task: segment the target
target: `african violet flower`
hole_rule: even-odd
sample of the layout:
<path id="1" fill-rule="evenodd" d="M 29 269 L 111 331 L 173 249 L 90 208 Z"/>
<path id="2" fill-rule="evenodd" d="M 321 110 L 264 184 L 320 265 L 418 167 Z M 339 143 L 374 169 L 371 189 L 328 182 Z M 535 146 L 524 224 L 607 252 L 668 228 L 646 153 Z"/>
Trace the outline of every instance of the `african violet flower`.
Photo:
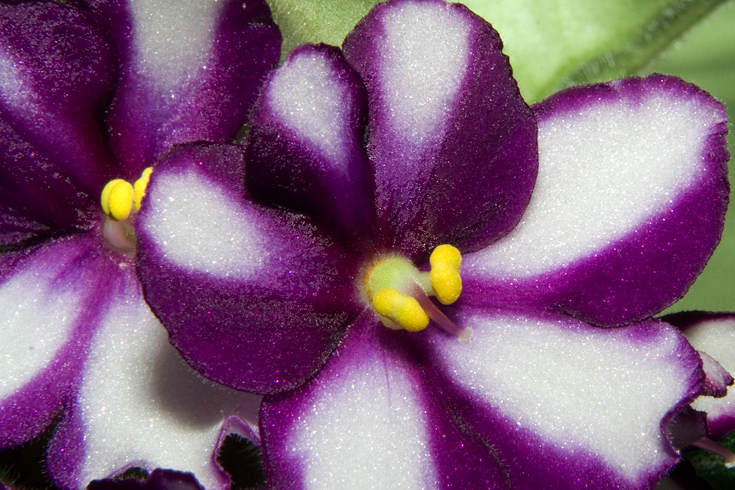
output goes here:
<path id="1" fill-rule="evenodd" d="M 238 389 L 266 394 L 259 419 L 268 481 L 271 488 L 649 488 L 679 459 L 666 428 L 678 412 L 706 390 L 700 357 L 676 329 L 650 316 L 680 298 L 699 273 L 719 240 L 727 201 L 725 109 L 707 94 L 680 80 L 659 75 L 567 90 L 530 109 L 521 99 L 496 32 L 463 6 L 435 0 L 395 0 L 376 7 L 347 37 L 342 50 L 323 45 L 299 47 L 268 80 L 253 115 L 243 161 L 204 144 L 178 148 L 154 172 L 138 222 L 138 272 L 147 301 L 169 331 L 172 342 L 192 366 L 209 378 Z"/>
<path id="2" fill-rule="evenodd" d="M 55 483 L 65 488 L 84 488 L 87 482 L 137 465 L 150 469 L 160 466 L 191 471 L 209 488 L 226 486 L 228 478 L 215 464 L 215 445 L 230 431 L 247 432 L 248 426 L 235 415 L 246 415 L 259 399 L 209 383 L 186 366 L 168 342 L 166 333 L 146 306 L 134 270 L 134 244 L 129 219 L 106 218 L 99 201 L 105 183 L 114 178 L 134 180 L 174 143 L 193 140 L 225 141 L 233 137 L 250 109 L 265 74 L 276 64 L 281 38 L 264 1 L 205 2 L 194 0 L 162 6 L 160 2 L 39 2 L 0 6 L 0 109 L 0 248 L 0 334 L 3 361 L 0 365 L 0 448 L 25 443 L 58 421 L 48 452 L 47 469 Z M 120 204 L 122 196 L 112 195 L 111 202 Z"/>

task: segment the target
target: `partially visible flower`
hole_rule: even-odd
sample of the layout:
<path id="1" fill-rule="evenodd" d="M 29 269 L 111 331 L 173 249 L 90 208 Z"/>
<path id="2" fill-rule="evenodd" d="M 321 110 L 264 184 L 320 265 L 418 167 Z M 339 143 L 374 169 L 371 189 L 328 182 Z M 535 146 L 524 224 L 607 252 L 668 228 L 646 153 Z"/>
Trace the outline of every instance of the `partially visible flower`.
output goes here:
<path id="1" fill-rule="evenodd" d="M 150 470 L 159 466 L 194 472 L 206 488 L 225 487 L 229 479 L 215 464 L 216 447 L 228 432 L 249 430 L 243 419 L 260 403 L 258 398 L 208 383 L 186 366 L 168 342 L 166 334 L 145 303 L 134 271 L 135 237 L 130 235 L 133 217 L 105 217 L 99 199 L 107 181 L 118 177 L 132 182 L 173 144 L 191 140 L 228 141 L 235 135 L 250 109 L 265 74 L 276 64 L 281 39 L 264 1 L 119 2 L 92 1 L 86 2 L 29 2 L 0 6 L 0 248 L 0 448 L 25 443 L 58 421 L 47 455 L 47 472 L 62 488 L 84 488 L 88 481 L 139 466 Z"/>
<path id="2" fill-rule="evenodd" d="M 694 348 L 698 350 L 703 360 L 704 368 L 716 389 L 723 385 L 733 384 L 731 373 L 735 373 L 735 313 L 729 312 L 716 313 L 708 312 L 682 312 L 661 317 L 663 320 L 679 328 Z M 714 439 L 721 439 L 735 430 L 735 393 L 720 388 L 719 397 L 700 397 L 692 404 L 693 408 L 707 413 L 707 423 L 709 435 Z"/>
<path id="3" fill-rule="evenodd" d="M 493 28 L 461 6 L 436 0 L 394 0 L 376 7 L 347 38 L 342 50 L 322 45 L 299 47 L 269 79 L 250 123 L 244 178 L 239 159 L 227 160 L 213 146 L 180 146 L 155 170 L 139 221 L 138 271 L 148 303 L 170 332 L 172 342 L 196 370 L 225 385 L 265 394 L 260 421 L 268 483 L 271 488 L 651 488 L 680 458 L 666 430 L 676 415 L 706 389 L 701 359 L 677 329 L 650 317 L 679 298 L 696 278 L 719 241 L 727 200 L 725 135 L 727 124 L 724 108 L 706 93 L 678 79 L 661 75 L 569 89 L 530 109 L 521 98 Z"/>

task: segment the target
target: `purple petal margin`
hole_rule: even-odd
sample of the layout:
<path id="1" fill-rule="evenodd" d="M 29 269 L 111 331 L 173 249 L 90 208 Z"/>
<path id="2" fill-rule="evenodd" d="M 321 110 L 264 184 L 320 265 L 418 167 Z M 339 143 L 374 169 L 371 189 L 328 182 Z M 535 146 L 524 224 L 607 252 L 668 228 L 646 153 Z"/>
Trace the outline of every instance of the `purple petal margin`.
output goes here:
<path id="1" fill-rule="evenodd" d="M 264 446 L 264 460 L 269 488 L 300 490 L 338 483 L 342 477 L 350 480 L 352 467 L 342 472 L 349 463 L 331 460 L 329 456 L 321 456 L 321 464 L 330 465 L 336 472 L 328 481 L 312 480 L 305 454 L 313 455 L 319 449 L 305 446 L 301 438 L 314 434 L 316 438 L 334 436 L 334 423 L 344 428 L 338 440 L 326 440 L 327 445 L 336 448 L 349 460 L 359 459 L 355 466 L 364 468 L 364 485 L 374 489 L 384 477 L 394 482 L 402 481 L 409 488 L 472 488 L 511 489 L 511 484 L 503 464 L 489 447 L 454 416 L 434 395 L 425 380 L 423 371 L 432 367 L 412 349 L 416 334 L 395 332 L 385 327 L 367 310 L 352 326 L 335 354 L 315 378 L 294 392 L 266 397 L 262 405 L 260 420 Z M 413 461 L 420 456 L 397 449 L 390 457 L 396 462 L 386 464 L 380 441 L 374 450 L 367 450 L 354 433 L 364 430 L 364 422 L 353 412 L 340 413 L 331 418 L 327 413 L 321 415 L 324 426 L 309 425 L 324 403 L 322 397 L 329 396 L 326 405 L 387 403 L 389 411 L 401 410 L 404 397 L 410 398 L 419 393 L 415 401 L 420 409 L 405 422 L 410 425 L 417 419 L 424 425 L 427 459 L 417 460 L 415 469 L 422 475 L 421 483 L 413 481 L 414 486 L 402 480 L 405 475 L 401 471 L 403 457 Z M 373 427 L 369 436 L 378 441 L 385 437 L 405 438 L 400 427 L 388 420 Z M 377 371 L 375 392 L 359 383 L 362 373 Z M 398 387 L 406 381 L 414 387 L 412 394 Z M 402 440 L 396 445 L 402 448 L 411 447 L 411 440 Z M 375 410 L 385 410 L 381 405 Z"/>
<path id="2" fill-rule="evenodd" d="M 242 147 L 234 145 L 189 145 L 171 153 L 153 172 L 146 199 L 136 222 L 138 241 L 138 272 L 147 302 L 169 332 L 173 344 L 192 367 L 208 378 L 236 389 L 264 394 L 293 388 L 312 376 L 328 358 L 358 307 L 353 300 L 353 279 L 357 266 L 355 258 L 346 252 L 322 229 L 303 216 L 254 204 L 242 191 L 242 182 L 232 178 L 237 173 L 223 170 L 242 166 Z M 226 273 L 211 272 L 211 263 L 190 267 L 186 258 L 181 264 L 163 249 L 178 236 L 202 236 L 202 229 L 208 230 L 206 238 L 216 240 L 230 229 L 239 235 L 231 237 L 243 249 L 231 250 L 212 259 L 219 263 L 238 262 L 237 268 Z M 179 210 L 198 203 L 185 204 L 193 187 L 216 190 L 229 208 L 223 222 L 214 222 L 206 213 L 194 219 Z M 157 236 L 155 226 L 161 222 L 174 223 L 173 236 Z M 183 182 L 189 187 L 174 199 L 168 193 L 172 182 Z M 194 245 L 186 244 L 187 252 Z"/>
<path id="3" fill-rule="evenodd" d="M 186 68 L 191 75 L 171 89 L 164 87 L 167 82 L 138 71 L 138 62 L 147 55 L 136 51 L 132 7 L 129 1 L 114 3 L 94 3 L 92 11 L 98 22 L 112 32 L 111 36 L 118 49 L 122 70 L 120 83 L 108 117 L 112 145 L 129 179 L 136 179 L 145 167 L 149 166 L 173 144 L 202 140 L 216 142 L 230 141 L 244 123 L 266 75 L 276 64 L 280 55 L 281 35 L 271 18 L 269 8 L 264 0 L 227 0 L 219 8 L 212 35 L 211 48 L 205 66 L 190 66 Z"/>
<path id="4" fill-rule="evenodd" d="M 537 131 L 534 116 L 520 95 L 497 32 L 485 21 L 460 4 L 450 4 L 437 0 L 400 0 L 377 5 L 346 38 L 343 47 L 346 58 L 361 75 L 367 87 L 370 108 L 367 147 L 376 181 L 376 202 L 379 228 L 384 246 L 413 258 L 426 257 L 435 246 L 444 243 L 456 244 L 464 252 L 478 249 L 502 237 L 517 224 L 530 198 L 538 169 Z M 397 27 L 389 21 L 407 7 L 431 11 L 432 19 L 445 19 L 448 25 L 464 24 L 467 57 L 455 92 L 445 114 L 439 117 L 425 141 L 395 127 L 390 119 L 401 109 L 388 103 L 393 84 L 402 84 L 403 80 L 391 79 L 387 67 L 392 61 L 387 29 L 421 30 L 420 20 Z M 425 77 L 432 78 L 432 68 L 428 68 Z"/>
<path id="5" fill-rule="evenodd" d="M 484 368 L 472 365 L 453 363 L 453 353 L 482 339 L 488 333 L 493 334 L 493 330 L 483 332 L 484 328 L 496 329 L 496 325 L 473 323 L 475 337 L 470 344 L 462 344 L 438 331 L 429 331 L 426 337 L 430 344 L 425 355 L 438 363 L 428 384 L 470 429 L 479 433 L 495 451 L 506 467 L 514 489 L 562 488 L 566 490 L 589 488 L 603 488 L 638 489 L 651 487 L 670 470 L 680 457 L 672 446 L 667 430 L 674 417 L 691 403 L 701 391 L 703 379 L 699 357 L 684 338 L 661 322 L 651 321 L 626 328 L 604 330 L 556 315 L 544 314 L 538 317 L 569 332 L 571 341 L 578 335 L 580 344 L 570 347 L 589 354 L 596 352 L 584 338 L 605 336 L 621 346 L 633 345 L 643 354 L 641 361 L 675 366 L 681 397 L 664 416 L 660 423 L 661 446 L 654 458 L 658 463 L 629 474 L 582 441 L 576 440 L 563 424 L 550 436 L 544 436 L 531 417 L 513 418 L 508 410 L 520 401 L 516 394 L 498 401 L 487 390 L 497 393 L 507 388 L 499 386 L 494 390 L 483 386 L 478 374 Z M 569 369 L 559 372 L 559 379 L 568 379 L 571 387 L 575 382 L 573 358 L 567 359 L 568 352 L 558 351 L 553 358 Z M 523 378 L 530 400 L 535 400 L 535 390 L 543 381 L 545 374 L 536 380 L 532 374 L 515 380 L 505 378 L 499 383 L 514 384 Z M 537 345 L 540 339 L 527 339 L 518 335 L 517 345 Z M 499 311 L 494 313 L 486 309 L 482 314 L 513 317 L 518 314 Z M 530 370 L 536 364 L 519 359 L 518 369 Z M 588 413 L 588 422 L 578 419 L 581 423 L 594 425 L 598 413 Z M 489 344 L 483 354 L 493 359 L 503 353 L 494 353 Z M 560 401 L 575 395 L 573 390 L 567 393 L 559 392 Z M 594 392 L 585 391 L 581 395 L 594 397 Z M 532 318 L 527 312 L 518 318 Z M 459 323 L 466 324 L 467 318 L 461 317 Z M 468 377 L 473 380 L 469 386 L 464 380 Z M 609 388 L 603 385 L 598 388 L 603 392 Z M 514 335 L 505 326 L 506 335 Z M 538 410 L 545 411 L 545 405 L 539 405 Z M 610 377 L 611 386 L 616 380 Z"/>
<path id="6" fill-rule="evenodd" d="M 100 248 L 97 238 L 81 236 L 70 240 L 61 240 L 21 253 L 5 255 L 0 271 L 5 282 L 17 271 L 22 271 L 26 264 L 41 264 L 48 261 L 50 271 L 59 263 L 67 262 L 57 279 L 59 288 L 74 286 L 84 297 L 80 304 L 80 312 L 69 338 L 46 368 L 0 403 L 0 447 L 9 447 L 24 443 L 39 435 L 47 428 L 61 412 L 61 407 L 70 402 L 73 391 L 77 389 L 78 378 L 86 358 L 88 346 L 96 329 L 106 302 L 107 290 L 99 288 L 99 284 L 108 282 L 120 269 L 117 263 L 108 259 L 108 252 Z"/>
<path id="7" fill-rule="evenodd" d="M 486 271 L 481 251 L 463 262 L 465 287 L 460 302 L 513 308 L 533 304 L 562 311 L 590 323 L 601 326 L 628 324 L 647 317 L 671 305 L 685 293 L 704 267 L 720 240 L 728 201 L 727 161 L 729 156 L 726 150 L 727 120 L 724 107 L 706 92 L 677 78 L 657 75 L 643 79 L 635 78 L 565 90 L 533 107 L 542 129 L 545 123 L 563 115 L 583 113 L 583 109 L 624 100 L 633 107 L 652 94 L 696 107 L 703 113 L 711 113 L 713 122 L 706 124 L 707 136 L 700 144 L 696 173 L 677 195 L 672 195 L 670 207 L 657 211 L 641 223 L 628 224 L 624 235 L 605 245 L 573 260 L 555 263 L 547 272 L 522 276 Z M 627 189 L 611 188 L 605 197 L 624 196 Z M 544 236 L 540 234 L 538 247 L 543 247 Z"/>

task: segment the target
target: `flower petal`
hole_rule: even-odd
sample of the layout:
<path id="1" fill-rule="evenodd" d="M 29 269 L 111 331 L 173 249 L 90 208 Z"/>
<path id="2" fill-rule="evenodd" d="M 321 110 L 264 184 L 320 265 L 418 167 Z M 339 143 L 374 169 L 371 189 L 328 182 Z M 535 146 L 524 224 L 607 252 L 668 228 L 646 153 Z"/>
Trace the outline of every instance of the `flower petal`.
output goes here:
<path id="1" fill-rule="evenodd" d="M 0 447 L 14 446 L 28 441 L 37 436 L 51 424 L 68 398 L 82 367 L 104 295 L 99 288 L 97 278 L 108 276 L 110 269 L 107 260 L 101 259 L 97 246 L 97 240 L 82 236 L 68 240 L 60 240 L 26 252 L 5 254 L 0 265 L 0 342 L 2 352 L 0 366 Z"/>
<path id="2" fill-rule="evenodd" d="M 295 392 L 266 397 L 261 408 L 261 427 L 264 443 L 264 455 L 269 488 L 289 489 L 344 488 L 378 489 L 389 488 L 423 489 L 438 488 L 510 488 L 498 460 L 476 436 L 463 429 L 430 397 L 418 361 L 399 344 L 412 334 L 400 335 L 383 327 L 372 312 L 365 312 L 349 331 L 335 354 L 316 378 Z"/>
<path id="3" fill-rule="evenodd" d="M 653 321 L 619 329 L 600 329 L 567 317 L 556 315 L 533 316 L 503 312 L 465 310 L 459 322 L 475 330 L 472 342 L 463 344 L 439 332 L 429 332 L 431 343 L 429 355 L 440 365 L 433 386 L 443 387 L 459 417 L 489 442 L 506 465 L 514 488 L 647 488 L 664 475 L 679 459 L 664 431 L 674 414 L 690 402 L 701 391 L 701 361 L 682 336 L 662 322 Z"/>
<path id="4" fill-rule="evenodd" d="M 217 447 L 225 435 L 223 427 L 226 414 L 256 421 L 260 397 L 226 388 L 208 381 L 188 367 L 169 343 L 165 330 L 155 318 L 143 300 L 137 281 L 130 269 L 110 278 L 107 286 L 111 291 L 108 307 L 100 321 L 101 325 L 90 347 L 90 353 L 81 376 L 81 383 L 75 399 L 57 427 L 48 451 L 48 470 L 53 479 L 64 488 L 83 489 L 91 480 L 119 474 L 132 467 L 141 467 L 149 471 L 159 467 L 192 472 L 207 489 L 228 489 L 229 478 L 216 463 Z"/>
<path id="5" fill-rule="evenodd" d="M 354 236 L 372 236 L 374 220 L 372 173 L 362 149 L 367 109 L 367 100 L 364 85 L 359 77 L 344 59 L 339 49 L 324 45 L 305 45 L 292 52 L 282 67 L 273 73 L 267 83 L 251 122 L 248 144 L 246 177 L 251 194 L 259 200 L 288 206 L 336 224 Z"/>
<path id="6" fill-rule="evenodd" d="M 163 152 L 176 143 L 201 140 L 224 141 L 231 139 L 244 122 L 264 77 L 276 65 L 280 52 L 281 35 L 269 16 L 270 12 L 264 0 L 225 0 L 191 0 L 172 2 L 160 2 L 148 0 L 103 3 L 94 10 L 99 20 L 111 29 L 120 54 L 122 65 L 121 81 L 108 118 L 112 145 L 127 171 L 126 177 L 134 179 Z"/>
<path id="7" fill-rule="evenodd" d="M 560 93 L 535 107 L 539 122 L 540 154 L 539 179 L 528 209 L 517 229 L 490 248 L 465 257 L 463 264 L 464 300 L 496 306 L 536 303 L 551 306 L 597 325 L 628 323 L 663 309 L 683 295 L 703 268 L 721 237 L 728 195 L 725 141 L 727 121 L 723 106 L 701 90 L 676 78 L 654 75 L 645 79 L 631 79 L 571 89 Z"/>
<path id="8" fill-rule="evenodd" d="M 428 254 L 433 247 L 442 243 L 453 243 L 467 250 L 480 248 L 503 236 L 516 225 L 530 197 L 537 171 L 537 138 L 535 120 L 519 93 L 499 37 L 489 24 L 462 6 L 437 0 L 398 0 L 376 6 L 345 39 L 344 48 L 346 58 L 361 75 L 367 87 L 370 107 L 367 147 L 376 181 L 376 207 L 384 246 L 413 257 Z"/>
<path id="9" fill-rule="evenodd" d="M 169 331 L 172 342 L 195 369 L 209 378 L 235 388 L 262 393 L 274 392 L 294 387 L 317 371 L 334 348 L 357 305 L 350 305 L 354 287 L 352 280 L 356 268 L 332 239 L 302 216 L 257 205 L 244 198 L 241 181 L 235 182 L 226 167 L 242 165 L 242 148 L 234 145 L 191 145 L 179 149 L 156 167 L 137 222 L 138 238 L 138 270 L 146 297 L 152 309 Z"/>
<path id="10" fill-rule="evenodd" d="M 111 159 L 105 145 L 104 125 L 98 116 L 111 94 L 116 75 L 114 54 L 84 13 L 56 2 L 14 4 L 0 6 L 0 145 L 0 246 L 6 246 L 38 234 L 69 231 L 76 227 L 89 227 L 99 211 L 94 205 L 111 169 Z"/>
<path id="11" fill-rule="evenodd" d="M 668 315 L 661 319 L 679 328 L 694 348 L 709 355 L 730 373 L 735 373 L 735 315 L 731 313 L 686 312 L 678 314 Z M 735 429 L 735 394 L 732 387 L 724 398 L 714 398 L 707 396 L 700 397 L 692 403 L 693 408 L 707 413 L 707 424 L 710 435 L 716 439 L 723 438 Z"/>

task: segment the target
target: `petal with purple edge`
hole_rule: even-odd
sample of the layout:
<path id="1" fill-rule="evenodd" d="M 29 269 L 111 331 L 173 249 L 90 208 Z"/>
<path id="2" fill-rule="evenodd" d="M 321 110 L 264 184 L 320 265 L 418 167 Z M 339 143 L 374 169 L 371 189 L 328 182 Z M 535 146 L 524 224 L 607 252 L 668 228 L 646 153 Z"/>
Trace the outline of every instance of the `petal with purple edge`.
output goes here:
<path id="1" fill-rule="evenodd" d="M 345 60 L 338 49 L 324 45 L 305 45 L 293 51 L 282 67 L 273 72 L 266 85 L 250 123 L 247 151 L 247 179 L 249 191 L 257 199 L 304 211 L 325 221 L 331 221 L 353 236 L 372 236 L 374 219 L 372 173 L 362 149 L 367 112 L 367 97 L 361 79 Z"/>
<path id="2" fill-rule="evenodd" d="M 662 310 L 683 295 L 701 271 L 719 241 L 724 221 L 728 192 L 725 141 L 727 122 L 724 107 L 707 93 L 676 78 L 656 75 L 643 79 L 628 79 L 604 84 L 573 88 L 558 94 L 535 107 L 539 123 L 540 168 L 537 186 L 523 220 L 511 234 L 485 250 L 466 256 L 463 263 L 464 301 L 499 306 L 535 303 L 553 307 L 600 326 L 628 323 Z"/>
<path id="3" fill-rule="evenodd" d="M 56 2 L 0 5 L 0 135 L 0 246 L 38 233 L 68 231 L 75 226 L 89 226 L 92 218 L 90 210 L 111 170 L 113 161 L 105 146 L 104 126 L 98 116 L 111 95 L 116 76 L 116 66 L 113 52 L 85 14 L 75 9 Z"/>
<path id="4" fill-rule="evenodd" d="M 94 332 L 102 294 L 99 290 L 99 279 L 109 275 L 111 267 L 118 268 L 100 254 L 97 240 L 89 237 L 80 237 L 70 240 L 59 240 L 29 251 L 4 255 L 0 269 L 2 280 L 0 287 L 0 330 L 3 362 L 0 363 L 0 447 L 7 447 L 25 442 L 38 435 L 50 425 L 58 414 L 62 404 L 68 401 L 69 391 L 74 385 L 84 362 L 88 345 Z"/>
<path id="5" fill-rule="evenodd" d="M 192 472 L 207 489 L 227 489 L 230 479 L 216 464 L 217 449 L 224 436 L 223 427 L 227 414 L 256 422 L 260 397 L 220 386 L 206 380 L 187 366 L 169 342 L 165 331 L 144 302 L 135 276 L 128 270 L 107 279 L 111 300 L 90 348 L 89 357 L 81 374 L 81 382 L 75 399 L 59 424 L 51 442 L 47 463 L 49 475 L 64 488 L 82 489 L 92 480 L 118 474 L 136 465 L 149 471 L 160 467 Z"/>
<path id="6" fill-rule="evenodd" d="M 434 382 L 429 385 L 441 387 L 460 418 L 487 440 L 507 466 L 514 489 L 552 488 L 608 488 L 637 489 L 651 485 L 665 474 L 679 459 L 665 431 L 673 416 L 699 394 L 702 380 L 701 363 L 696 353 L 679 333 L 662 322 L 653 321 L 619 329 L 600 329 L 561 315 L 529 315 L 465 309 L 459 323 L 474 329 L 474 339 L 468 344 L 462 344 L 438 332 L 430 332 L 430 355 L 439 365 Z"/>
<path id="7" fill-rule="evenodd" d="M 261 424 L 267 480 L 270 488 L 286 489 L 349 488 L 373 489 L 394 488 L 418 489 L 437 488 L 510 488 L 502 467 L 491 451 L 473 434 L 459 426 L 430 396 L 420 367 L 424 362 L 414 358 L 410 348 L 412 334 L 400 335 L 382 326 L 371 312 L 365 312 L 351 328 L 333 357 L 314 379 L 294 393 L 265 397 L 261 411 Z"/>
<path id="8" fill-rule="evenodd" d="M 461 5 L 434 0 L 400 0 L 379 5 L 370 12 L 347 37 L 343 48 L 347 59 L 361 75 L 367 87 L 370 108 L 367 149 L 375 177 L 377 214 L 384 246 L 414 257 L 427 253 L 440 243 L 454 243 L 465 251 L 482 247 L 504 235 L 515 226 L 529 200 L 537 172 L 537 133 L 533 115 L 521 97 L 498 35 L 489 24 Z"/>
<path id="9" fill-rule="evenodd" d="M 295 387 L 316 372 L 334 348 L 357 305 L 352 304 L 356 264 L 329 235 L 300 215 L 260 206 L 249 201 L 228 174 L 223 177 L 222 168 L 242 163 L 241 147 L 234 145 L 191 145 L 158 164 L 152 176 L 147 195 L 136 222 L 138 239 L 138 272 L 148 303 L 169 331 L 172 342 L 192 366 L 206 377 L 235 388 L 262 393 L 271 393 Z"/>
<path id="10" fill-rule="evenodd" d="M 271 20 L 269 8 L 263 0 L 189 1 L 165 2 L 132 0 L 123 2 L 95 5 L 92 12 L 111 30 L 121 58 L 121 81 L 108 118 L 112 144 L 125 169 L 127 178 L 137 178 L 145 167 L 150 166 L 157 156 L 176 143 L 203 140 L 220 142 L 233 138 L 244 122 L 252 106 L 264 77 L 277 63 L 280 52 L 281 34 Z"/>
<path id="11" fill-rule="evenodd" d="M 662 319 L 680 329 L 684 335 L 694 348 L 707 354 L 713 358 L 725 369 L 731 373 L 735 373 L 735 314 L 725 313 L 687 312 L 665 316 Z M 735 429 L 735 396 L 731 387 L 728 394 L 723 398 L 714 398 L 707 396 L 700 397 L 691 404 L 694 408 L 707 413 L 707 419 L 708 431 L 713 438 L 719 439 L 726 436 Z"/>

